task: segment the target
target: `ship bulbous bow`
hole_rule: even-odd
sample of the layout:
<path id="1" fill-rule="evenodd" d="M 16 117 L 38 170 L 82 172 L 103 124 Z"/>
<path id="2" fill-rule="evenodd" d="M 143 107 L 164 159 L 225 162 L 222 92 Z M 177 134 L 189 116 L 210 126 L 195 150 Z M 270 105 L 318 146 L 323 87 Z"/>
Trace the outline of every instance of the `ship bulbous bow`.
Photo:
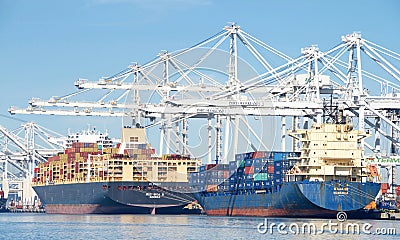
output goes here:
<path id="1" fill-rule="evenodd" d="M 358 210 L 363 208 L 372 201 L 373 201 L 379 192 L 381 184 L 372 182 L 356 182 L 338 181 L 314 182 L 304 181 L 302 182 L 298 182 L 297 185 L 302 194 L 311 202 L 317 206 L 328 210 L 339 211 L 349 211 Z"/>

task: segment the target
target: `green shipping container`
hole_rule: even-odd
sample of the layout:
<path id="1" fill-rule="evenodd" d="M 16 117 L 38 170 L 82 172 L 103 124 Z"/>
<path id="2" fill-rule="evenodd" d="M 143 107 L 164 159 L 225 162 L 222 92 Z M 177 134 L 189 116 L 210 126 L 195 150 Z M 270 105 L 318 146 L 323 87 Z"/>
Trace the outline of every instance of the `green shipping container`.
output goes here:
<path id="1" fill-rule="evenodd" d="M 243 167 L 244 169 L 245 165 L 245 162 L 247 161 L 243 160 L 241 160 L 237 162 L 237 166 L 239 167 Z"/>
<path id="2" fill-rule="evenodd" d="M 254 181 L 261 181 L 268 180 L 268 173 L 256 173 L 258 174 L 254 174 L 253 179 L 254 177 Z"/>

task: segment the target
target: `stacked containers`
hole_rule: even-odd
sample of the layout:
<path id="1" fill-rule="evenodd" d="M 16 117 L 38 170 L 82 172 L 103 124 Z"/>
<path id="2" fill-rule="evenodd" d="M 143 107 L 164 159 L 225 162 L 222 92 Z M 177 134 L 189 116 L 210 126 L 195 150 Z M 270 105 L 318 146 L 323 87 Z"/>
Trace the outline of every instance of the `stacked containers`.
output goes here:
<path id="1" fill-rule="evenodd" d="M 219 191 L 229 191 L 229 164 L 207 164 L 203 165 L 199 168 L 199 172 L 189 174 L 189 183 L 192 188 L 196 191 L 216 192 Z"/>
<path id="2" fill-rule="evenodd" d="M 229 164 L 229 191 L 235 191 L 238 187 L 238 177 L 237 166 L 237 162 L 235 161 L 230 161 Z"/>
<path id="3" fill-rule="evenodd" d="M 188 176 L 188 178 L 189 186 L 193 188 L 196 191 L 201 191 L 201 186 L 200 173 L 198 172 L 193 172 L 195 173 L 190 173 Z"/>
<path id="4" fill-rule="evenodd" d="M 243 176 L 244 182 L 240 180 L 238 174 L 242 171 L 240 167 L 238 167 L 236 172 L 230 170 L 231 173 L 236 173 L 236 178 L 230 178 L 237 181 L 238 189 L 251 190 L 258 190 L 267 188 L 274 185 L 282 184 L 285 180 L 285 175 L 288 170 L 295 165 L 296 160 L 299 156 L 299 153 L 295 152 L 262 151 L 257 151 L 257 152 L 238 154 L 234 157 L 236 161 L 245 161 L 244 175 Z M 231 162 L 229 166 L 233 167 L 235 163 Z M 231 186 L 230 190 L 232 190 L 234 186 L 231 181 Z M 241 166 L 237 162 L 236 166 Z"/>
<path id="5" fill-rule="evenodd" d="M 210 164 L 201 166 L 197 175 L 189 178 L 191 185 L 200 184 L 197 188 L 207 192 L 220 191 L 227 191 L 234 192 L 240 190 L 260 190 L 265 189 L 274 185 L 278 185 L 283 183 L 285 179 L 285 173 L 294 165 L 295 161 L 294 159 L 300 155 L 294 152 L 262 151 L 258 151 L 256 152 L 241 153 L 235 155 L 235 160 L 228 163 L 230 164 Z"/>

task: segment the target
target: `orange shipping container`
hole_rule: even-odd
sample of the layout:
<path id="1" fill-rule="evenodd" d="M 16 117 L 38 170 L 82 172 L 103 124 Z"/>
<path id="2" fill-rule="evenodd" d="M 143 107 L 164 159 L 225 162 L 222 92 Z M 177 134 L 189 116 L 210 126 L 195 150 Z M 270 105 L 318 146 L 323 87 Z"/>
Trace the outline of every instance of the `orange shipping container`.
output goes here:
<path id="1" fill-rule="evenodd" d="M 265 158 L 266 156 L 266 152 L 264 151 L 257 151 L 259 152 L 254 152 L 252 157 L 253 159 L 256 158 Z"/>
<path id="2" fill-rule="evenodd" d="M 383 194 L 387 193 L 389 188 L 389 184 L 387 183 L 381 183 L 381 193 Z"/>
<path id="3" fill-rule="evenodd" d="M 387 183 L 381 183 L 381 188 L 382 190 L 386 190 L 389 189 L 389 184 Z"/>
<path id="4" fill-rule="evenodd" d="M 218 185 L 207 185 L 206 191 L 209 192 L 216 192 L 218 189 Z"/>
<path id="5" fill-rule="evenodd" d="M 249 166 L 245 167 L 244 171 L 246 175 L 247 174 L 254 174 L 254 170 L 253 166 Z"/>
<path id="6" fill-rule="evenodd" d="M 229 177 L 229 171 L 224 171 L 224 179 L 228 179 Z"/>

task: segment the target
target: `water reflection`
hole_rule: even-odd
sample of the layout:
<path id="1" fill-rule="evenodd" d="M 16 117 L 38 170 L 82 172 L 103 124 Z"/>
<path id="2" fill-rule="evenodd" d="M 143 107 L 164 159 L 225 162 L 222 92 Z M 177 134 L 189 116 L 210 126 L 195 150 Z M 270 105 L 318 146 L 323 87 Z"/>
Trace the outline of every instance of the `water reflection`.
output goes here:
<path id="1" fill-rule="evenodd" d="M 359 224 L 372 224 L 372 230 L 379 228 L 396 228 L 396 235 L 387 236 L 366 234 L 360 231 L 360 234 L 345 234 L 341 233 L 333 234 L 327 229 L 321 234 L 291 234 L 288 230 L 286 234 L 279 233 L 278 224 L 292 225 L 313 224 L 318 230 L 330 221 L 337 224 L 337 220 L 312 219 L 296 219 L 274 218 L 268 219 L 268 223 L 274 223 L 272 230 L 273 234 L 268 233 L 262 234 L 258 232 L 257 226 L 266 220 L 262 218 L 232 217 L 218 217 L 182 215 L 69 215 L 31 214 L 7 214 L 0 214 L 0 235 L 2 239 L 46 239 L 51 238 L 60 239 L 181 239 L 303 239 L 395 239 L 400 237 L 400 221 L 372 220 L 349 220 L 344 223 Z"/>

